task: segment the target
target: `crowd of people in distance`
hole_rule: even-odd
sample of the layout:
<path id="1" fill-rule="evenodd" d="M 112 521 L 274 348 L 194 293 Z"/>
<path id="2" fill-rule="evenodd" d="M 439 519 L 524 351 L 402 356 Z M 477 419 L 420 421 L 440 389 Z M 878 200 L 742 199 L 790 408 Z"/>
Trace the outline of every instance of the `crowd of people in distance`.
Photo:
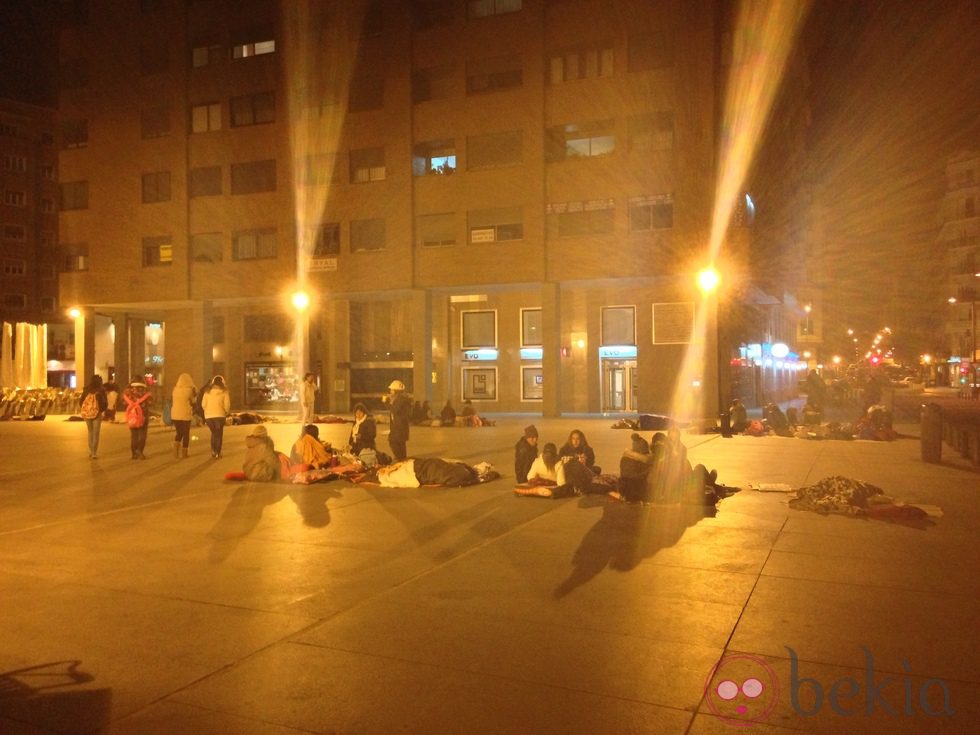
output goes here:
<path id="1" fill-rule="evenodd" d="M 518 484 L 514 490 L 515 494 L 545 497 L 562 497 L 585 494 L 605 494 L 615 499 L 627 502 L 672 502 L 681 500 L 701 504 L 713 504 L 734 490 L 717 483 L 717 472 L 701 465 L 691 466 L 678 428 L 672 427 L 666 432 L 656 432 L 650 443 L 637 433 L 631 434 L 631 446 L 621 457 L 619 476 L 603 474 L 601 469 L 595 462 L 595 453 L 581 430 L 574 429 L 560 450 L 554 443 L 545 443 L 538 454 L 539 433 L 535 425 L 526 426 L 522 436 L 515 445 L 515 474 Z"/>

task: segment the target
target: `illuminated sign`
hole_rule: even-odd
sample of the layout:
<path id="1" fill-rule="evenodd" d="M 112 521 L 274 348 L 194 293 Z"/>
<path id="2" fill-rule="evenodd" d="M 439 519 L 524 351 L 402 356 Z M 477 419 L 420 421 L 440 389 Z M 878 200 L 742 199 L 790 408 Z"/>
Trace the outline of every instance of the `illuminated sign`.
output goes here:
<path id="1" fill-rule="evenodd" d="M 615 345 L 613 346 L 604 346 L 599 348 L 599 358 L 635 359 L 637 356 L 637 347 L 634 345 Z"/>
<path id="2" fill-rule="evenodd" d="M 523 360 L 541 360 L 543 357 L 543 348 L 520 348 L 520 358 Z"/>
<path id="3" fill-rule="evenodd" d="M 774 343 L 771 348 L 770 352 L 773 357 L 780 358 L 784 358 L 788 356 L 790 351 L 788 346 L 783 343 Z"/>
<path id="4" fill-rule="evenodd" d="M 488 348 L 479 348 L 481 349 L 469 350 L 465 350 L 463 353 L 463 361 L 496 361 L 498 358 L 498 352 L 496 349 Z"/>

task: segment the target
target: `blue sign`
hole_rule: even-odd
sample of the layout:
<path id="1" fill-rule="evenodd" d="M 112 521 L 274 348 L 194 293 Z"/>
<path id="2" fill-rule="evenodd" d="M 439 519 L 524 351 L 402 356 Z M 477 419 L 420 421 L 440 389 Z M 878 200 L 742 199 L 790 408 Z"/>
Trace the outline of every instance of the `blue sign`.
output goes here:
<path id="1" fill-rule="evenodd" d="M 520 358 L 523 360 L 542 360 L 543 356 L 543 348 L 520 348 Z"/>
<path id="2" fill-rule="evenodd" d="M 637 357 L 637 347 L 634 345 L 616 345 L 614 346 L 604 346 L 599 348 L 599 358 L 634 359 Z"/>
<path id="3" fill-rule="evenodd" d="M 498 358 L 498 350 L 491 348 L 481 348 L 479 349 L 463 351 L 463 361 L 496 361 Z"/>

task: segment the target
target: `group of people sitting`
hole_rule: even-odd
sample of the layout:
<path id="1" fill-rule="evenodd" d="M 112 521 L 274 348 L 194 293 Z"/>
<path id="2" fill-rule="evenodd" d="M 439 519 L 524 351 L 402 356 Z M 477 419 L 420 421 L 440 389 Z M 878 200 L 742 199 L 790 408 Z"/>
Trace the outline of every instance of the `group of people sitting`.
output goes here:
<path id="1" fill-rule="evenodd" d="M 717 483 L 717 471 L 708 470 L 702 465 L 691 466 L 677 426 L 655 433 L 650 443 L 637 433 L 631 434 L 631 446 L 621 457 L 619 477 L 602 474 L 601 468 L 595 464 L 595 453 L 581 430 L 573 430 L 560 450 L 552 443 L 544 444 L 539 456 L 537 447 L 539 440 L 537 428 L 530 424 L 515 446 L 515 473 L 518 484 L 514 490 L 515 494 L 545 497 L 562 497 L 585 494 L 606 494 L 614 499 L 632 503 L 681 501 L 710 505 L 731 493 L 731 489 Z"/>

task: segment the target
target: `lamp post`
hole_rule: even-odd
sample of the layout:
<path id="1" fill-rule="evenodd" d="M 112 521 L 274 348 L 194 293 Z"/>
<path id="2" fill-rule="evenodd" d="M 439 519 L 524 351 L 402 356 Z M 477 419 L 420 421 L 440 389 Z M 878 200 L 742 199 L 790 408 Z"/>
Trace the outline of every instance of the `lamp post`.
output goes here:
<path id="1" fill-rule="evenodd" d="M 725 438 L 731 438 L 732 434 L 727 400 L 728 388 L 726 384 L 726 361 L 723 351 L 724 331 L 722 327 L 722 321 L 723 315 L 718 303 L 719 298 L 718 289 L 721 282 L 720 276 L 713 266 L 709 266 L 697 273 L 697 284 L 705 299 L 711 299 L 714 307 L 712 311 L 715 318 L 717 374 L 717 396 L 721 435 Z"/>

